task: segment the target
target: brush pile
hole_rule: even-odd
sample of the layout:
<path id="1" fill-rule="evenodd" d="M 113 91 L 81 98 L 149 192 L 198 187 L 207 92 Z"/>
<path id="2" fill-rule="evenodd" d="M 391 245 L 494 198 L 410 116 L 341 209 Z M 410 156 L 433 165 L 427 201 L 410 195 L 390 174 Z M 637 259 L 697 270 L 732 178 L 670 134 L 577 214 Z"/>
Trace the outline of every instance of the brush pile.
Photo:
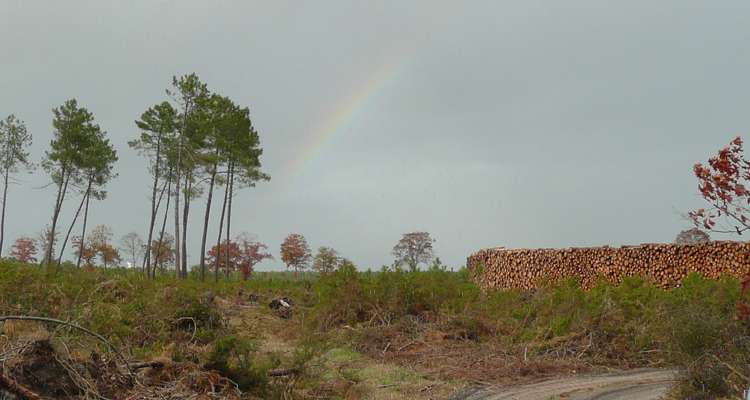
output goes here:
<path id="1" fill-rule="evenodd" d="M 480 286 L 484 288 L 521 289 L 533 289 L 546 282 L 556 282 L 566 278 L 577 279 L 584 288 L 591 288 L 600 278 L 617 285 L 627 276 L 639 276 L 652 280 L 658 287 L 669 288 L 678 286 L 689 273 L 694 272 L 713 279 L 725 276 L 743 277 L 750 266 L 750 243 L 743 242 L 715 241 L 713 242 L 687 245 L 665 244 L 644 244 L 636 246 L 552 249 L 514 249 L 496 248 L 480 250 L 467 258 L 467 266 Z"/>
<path id="2" fill-rule="evenodd" d="M 69 348 L 60 341 L 48 338 L 6 343 L 0 358 L 2 373 L 0 377 L 0 398 L 27 400 L 37 400 L 53 398 L 62 399 L 109 399 L 114 400 L 137 399 L 240 399 L 240 393 L 232 382 L 215 372 L 203 369 L 192 363 L 173 363 L 168 360 L 134 363 L 128 366 L 118 365 L 114 360 L 94 351 L 85 356 L 77 351 L 68 353 Z"/>

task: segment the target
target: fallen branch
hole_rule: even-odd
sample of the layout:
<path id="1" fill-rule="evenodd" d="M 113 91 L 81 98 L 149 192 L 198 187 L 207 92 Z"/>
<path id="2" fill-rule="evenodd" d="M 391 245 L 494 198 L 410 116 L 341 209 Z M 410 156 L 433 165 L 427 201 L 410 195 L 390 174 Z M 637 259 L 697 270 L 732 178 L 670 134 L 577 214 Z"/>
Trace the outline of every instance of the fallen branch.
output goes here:
<path id="1" fill-rule="evenodd" d="M 146 362 L 140 362 L 132 363 L 128 364 L 129 369 L 133 370 L 137 370 L 145 368 L 152 368 L 159 369 L 164 367 L 165 363 L 161 361 L 148 361 Z"/>
<path id="2" fill-rule="evenodd" d="M 29 389 L 11 378 L 4 375 L 0 373 L 0 387 L 13 394 L 23 400 L 43 400 L 43 398 L 38 394 Z"/>
<path id="3" fill-rule="evenodd" d="M 415 344 L 417 342 L 415 341 L 410 341 L 410 342 L 402 346 L 397 349 L 397 352 L 400 352 L 406 348 Z"/>

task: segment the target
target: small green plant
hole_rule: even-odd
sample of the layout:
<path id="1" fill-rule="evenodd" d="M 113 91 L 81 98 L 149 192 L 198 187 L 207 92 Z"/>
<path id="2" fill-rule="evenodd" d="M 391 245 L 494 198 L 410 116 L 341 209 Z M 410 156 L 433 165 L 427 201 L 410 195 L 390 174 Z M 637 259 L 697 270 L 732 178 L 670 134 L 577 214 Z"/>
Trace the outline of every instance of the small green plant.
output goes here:
<path id="1" fill-rule="evenodd" d="M 256 343 L 246 338 L 230 335 L 216 340 L 205 364 L 206 368 L 218 371 L 219 373 L 235 382 L 241 390 L 256 393 L 262 393 L 267 390 L 268 382 L 268 366 L 261 366 L 256 363 L 255 356 L 257 349 Z"/>

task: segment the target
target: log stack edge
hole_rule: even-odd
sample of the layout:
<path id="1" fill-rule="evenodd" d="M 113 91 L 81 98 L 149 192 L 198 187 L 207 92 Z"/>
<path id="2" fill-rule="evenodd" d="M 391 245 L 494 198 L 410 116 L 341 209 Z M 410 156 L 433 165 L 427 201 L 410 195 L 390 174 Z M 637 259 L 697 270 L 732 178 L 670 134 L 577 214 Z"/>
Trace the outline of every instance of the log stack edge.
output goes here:
<path id="1" fill-rule="evenodd" d="M 706 277 L 717 278 L 727 275 L 742 278 L 750 267 L 750 242 L 715 241 L 707 243 L 686 245 L 666 244 L 644 244 L 635 246 L 550 249 L 513 249 L 497 248 L 483 249 L 469 256 L 466 264 L 478 284 L 485 289 L 492 288 L 507 289 L 512 288 L 533 289 L 546 282 L 554 282 L 566 278 L 576 278 L 584 288 L 590 288 L 600 279 L 619 284 L 626 276 L 639 276 L 652 280 L 657 286 L 665 288 L 679 286 L 682 280 L 691 272 L 696 272 Z"/>

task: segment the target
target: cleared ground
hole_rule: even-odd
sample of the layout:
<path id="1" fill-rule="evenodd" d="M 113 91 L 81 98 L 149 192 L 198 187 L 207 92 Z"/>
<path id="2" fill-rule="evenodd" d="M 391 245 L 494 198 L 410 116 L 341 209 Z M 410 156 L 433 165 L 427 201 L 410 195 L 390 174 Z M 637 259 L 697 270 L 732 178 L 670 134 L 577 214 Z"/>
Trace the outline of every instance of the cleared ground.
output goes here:
<path id="1" fill-rule="evenodd" d="M 448 400 L 545 400 L 556 399 L 579 400 L 657 400 L 666 394 L 676 378 L 676 372 L 672 370 L 639 370 L 626 372 L 563 378 L 509 388 L 498 388 L 490 386 L 469 388 L 453 394 Z"/>

